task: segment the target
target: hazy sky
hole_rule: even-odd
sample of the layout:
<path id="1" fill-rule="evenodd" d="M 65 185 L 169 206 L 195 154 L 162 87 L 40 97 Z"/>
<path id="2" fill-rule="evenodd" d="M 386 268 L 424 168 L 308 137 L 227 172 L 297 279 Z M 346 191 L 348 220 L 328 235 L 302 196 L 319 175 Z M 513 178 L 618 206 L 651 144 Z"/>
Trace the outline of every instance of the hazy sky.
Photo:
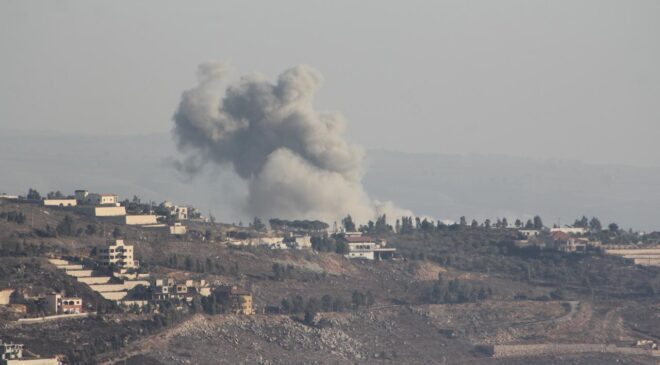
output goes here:
<path id="1" fill-rule="evenodd" d="M 523 156 L 660 166 L 660 1 L 528 1 L 263 1 L 259 2 L 239 1 L 2 1 L 0 5 L 0 129 L 47 130 L 93 134 L 138 134 L 170 131 L 173 125 L 171 118 L 183 90 L 194 86 L 196 65 L 211 59 L 231 61 L 235 69 L 234 77 L 256 70 L 273 78 L 284 69 L 302 62 L 317 68 L 326 78 L 317 103 L 322 109 L 341 110 L 347 118 L 350 139 L 369 148 L 451 153 L 496 153 Z"/>

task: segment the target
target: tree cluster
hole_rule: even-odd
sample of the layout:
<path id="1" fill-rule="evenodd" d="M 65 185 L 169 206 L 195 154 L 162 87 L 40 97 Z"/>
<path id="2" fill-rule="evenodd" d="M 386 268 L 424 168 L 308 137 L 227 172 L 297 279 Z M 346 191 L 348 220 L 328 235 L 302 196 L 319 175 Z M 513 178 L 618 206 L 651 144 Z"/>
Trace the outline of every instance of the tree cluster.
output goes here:
<path id="1" fill-rule="evenodd" d="M 26 220 L 26 217 L 22 212 L 18 211 L 12 211 L 8 212 L 0 212 L 0 219 L 5 219 L 9 222 L 13 222 L 19 224 L 24 224 Z"/>
<path id="2" fill-rule="evenodd" d="M 292 278 L 294 269 L 293 265 L 286 265 L 286 266 L 278 263 L 274 263 L 272 266 L 273 274 L 273 280 L 280 281 L 282 281 L 287 278 Z"/>
<path id="3" fill-rule="evenodd" d="M 269 220 L 269 224 L 273 230 L 288 231 L 298 231 L 315 232 L 319 232 L 327 230 L 330 226 L 326 223 L 318 220 L 286 220 L 274 218 Z"/>
<path id="4" fill-rule="evenodd" d="M 461 303 L 482 301 L 488 299 L 492 294 L 492 288 L 482 285 L 478 285 L 465 281 L 460 281 L 456 279 L 445 281 L 440 273 L 438 279 L 438 280 L 434 282 L 433 286 L 428 296 L 428 300 L 432 303 Z"/>
<path id="5" fill-rule="evenodd" d="M 183 257 L 176 254 L 173 254 L 168 257 L 166 261 L 159 263 L 163 266 L 175 269 L 203 273 L 209 273 L 219 275 L 223 275 L 227 273 L 236 276 L 240 275 L 239 267 L 237 263 L 230 265 L 228 270 L 219 260 L 207 256 L 204 261 L 199 258 L 194 258 L 190 255 Z"/>
<path id="6" fill-rule="evenodd" d="M 356 290 L 352 294 L 350 300 L 340 297 L 334 297 L 330 294 L 323 295 L 320 300 L 315 297 L 309 297 L 306 302 L 301 295 L 297 295 L 282 299 L 279 308 L 282 313 L 295 314 L 305 313 L 305 321 L 311 321 L 318 312 L 343 312 L 349 310 L 357 310 L 366 307 L 372 306 L 375 302 L 374 296 L 371 291 L 363 292 Z"/>
<path id="7" fill-rule="evenodd" d="M 324 237 L 312 237 L 311 241 L 313 249 L 320 252 L 334 252 L 340 254 L 346 254 L 348 251 L 348 246 L 343 240 L 334 238 L 335 237 L 322 236 Z"/>

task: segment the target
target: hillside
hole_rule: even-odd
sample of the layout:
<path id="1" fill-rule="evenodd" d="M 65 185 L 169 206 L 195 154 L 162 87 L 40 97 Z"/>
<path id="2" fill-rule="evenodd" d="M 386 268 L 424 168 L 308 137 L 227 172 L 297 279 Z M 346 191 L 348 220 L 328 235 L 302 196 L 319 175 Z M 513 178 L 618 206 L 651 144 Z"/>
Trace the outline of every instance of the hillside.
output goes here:
<path id="1" fill-rule="evenodd" d="M 614 257 L 595 255 L 580 256 L 555 253 L 523 253 L 507 248 L 515 235 L 509 230 L 473 228 L 383 236 L 406 257 L 396 261 L 351 261 L 338 254 L 308 250 L 272 250 L 264 248 L 230 248 L 218 242 L 226 230 L 239 228 L 226 225 L 195 223 L 189 229 L 212 232 L 209 242 L 190 236 L 175 238 L 140 227 L 128 227 L 110 219 L 94 219 L 63 208 L 46 208 L 32 204 L 0 201 L 0 212 L 20 210 L 27 217 L 23 225 L 0 219 L 0 240 L 3 256 L 0 283 L 17 287 L 62 288 L 76 292 L 102 314 L 97 317 L 44 324 L 16 326 L 10 315 L 2 314 L 0 338 L 20 342 L 42 355 L 64 354 L 75 363 L 167 364 L 171 363 L 316 364 L 345 363 L 476 364 L 555 364 L 558 358 L 547 355 L 497 359 L 479 351 L 476 345 L 557 343 L 616 344 L 627 347 L 638 338 L 660 339 L 660 319 L 657 315 L 658 293 L 647 288 L 660 287 L 659 269 L 634 267 Z M 156 315 L 122 313 L 58 271 L 44 259 L 48 255 L 85 257 L 111 239 L 115 227 L 126 241 L 135 246 L 136 257 L 154 277 L 202 278 L 212 282 L 236 284 L 253 292 L 257 316 L 171 312 Z M 561 364 L 616 363 L 654 364 L 655 359 L 645 356 L 588 353 L 561 355 Z M 284 300 L 294 304 L 298 295 L 304 304 L 330 297 L 333 306 L 321 310 L 311 323 L 304 321 L 304 313 L 272 313 L 273 307 L 281 311 Z M 37 232 L 62 221 L 69 214 L 80 233 L 72 236 L 40 237 Z M 370 296 L 370 302 L 355 307 L 355 293 Z M 273 264 L 290 268 L 282 278 L 274 275 Z M 94 234 L 84 232 L 88 224 L 98 227 Z"/>

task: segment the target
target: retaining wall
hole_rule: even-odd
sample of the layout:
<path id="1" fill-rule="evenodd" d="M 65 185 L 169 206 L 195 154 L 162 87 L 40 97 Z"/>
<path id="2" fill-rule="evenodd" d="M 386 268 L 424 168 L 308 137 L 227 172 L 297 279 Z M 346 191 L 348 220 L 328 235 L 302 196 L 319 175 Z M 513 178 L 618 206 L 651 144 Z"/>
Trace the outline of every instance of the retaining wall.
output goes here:
<path id="1" fill-rule="evenodd" d="M 105 284 L 109 282 L 111 278 L 112 277 L 105 276 L 93 277 L 89 276 L 91 277 L 79 277 L 78 276 L 77 281 L 88 285 L 97 284 Z"/>
<path id="2" fill-rule="evenodd" d="M 486 348 L 493 350 L 489 353 L 494 357 L 519 357 L 549 355 L 560 355 L 570 353 L 617 353 L 633 355 L 643 355 L 660 356 L 660 351 L 655 351 L 646 349 L 627 347 L 618 347 L 614 345 L 602 344 L 530 344 L 528 345 L 498 345 L 481 347 L 481 351 Z"/>
<path id="3" fill-rule="evenodd" d="M 54 320 L 65 319 L 82 318 L 94 315 L 95 313 L 89 312 L 91 313 L 68 314 L 56 315 L 42 317 L 30 318 L 24 318 L 18 319 L 18 323 L 25 324 L 37 323 Z"/>
<path id="4" fill-rule="evenodd" d="M 57 266 L 60 265 L 68 265 L 69 263 L 68 261 L 60 259 L 49 259 L 48 261 L 52 264 Z"/>
<path id="5" fill-rule="evenodd" d="M 68 264 L 64 265 L 56 265 L 58 269 L 69 270 L 81 270 L 84 268 L 83 265 L 79 264 Z"/>
<path id="6" fill-rule="evenodd" d="M 72 276 L 78 278 L 84 277 L 88 277 L 92 276 L 93 270 L 85 270 L 79 269 L 81 270 L 66 270 L 66 274 L 70 276 Z"/>
<path id="7" fill-rule="evenodd" d="M 102 297 L 106 299 L 115 301 L 120 300 L 127 296 L 127 292 L 125 291 L 117 291 L 113 292 L 101 292 L 99 293 Z"/>

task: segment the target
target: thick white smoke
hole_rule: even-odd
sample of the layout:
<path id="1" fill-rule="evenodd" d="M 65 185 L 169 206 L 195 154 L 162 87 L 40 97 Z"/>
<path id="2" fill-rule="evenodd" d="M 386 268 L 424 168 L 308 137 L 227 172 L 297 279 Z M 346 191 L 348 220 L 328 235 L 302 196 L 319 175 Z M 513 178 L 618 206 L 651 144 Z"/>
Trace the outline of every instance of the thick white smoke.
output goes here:
<path id="1" fill-rule="evenodd" d="M 224 87 L 223 82 L 228 69 L 224 63 L 205 63 L 198 68 L 199 86 L 184 92 L 179 107 L 174 116 L 174 133 L 179 148 L 188 157 L 179 165 L 189 173 L 199 172 L 208 161 L 220 165 L 232 165 L 236 173 L 247 182 L 249 195 L 244 205 L 244 214 L 266 218 L 300 219 L 307 218 L 333 222 L 349 213 L 361 223 L 384 213 L 391 217 L 413 214 L 388 203 L 373 201 L 364 190 L 361 181 L 363 173 L 363 151 L 357 146 L 348 143 L 344 138 L 345 120 L 339 113 L 316 111 L 313 106 L 314 96 L 324 79 L 319 72 L 307 66 L 297 66 L 283 72 L 274 83 L 259 75 L 245 76 L 237 83 Z"/>

